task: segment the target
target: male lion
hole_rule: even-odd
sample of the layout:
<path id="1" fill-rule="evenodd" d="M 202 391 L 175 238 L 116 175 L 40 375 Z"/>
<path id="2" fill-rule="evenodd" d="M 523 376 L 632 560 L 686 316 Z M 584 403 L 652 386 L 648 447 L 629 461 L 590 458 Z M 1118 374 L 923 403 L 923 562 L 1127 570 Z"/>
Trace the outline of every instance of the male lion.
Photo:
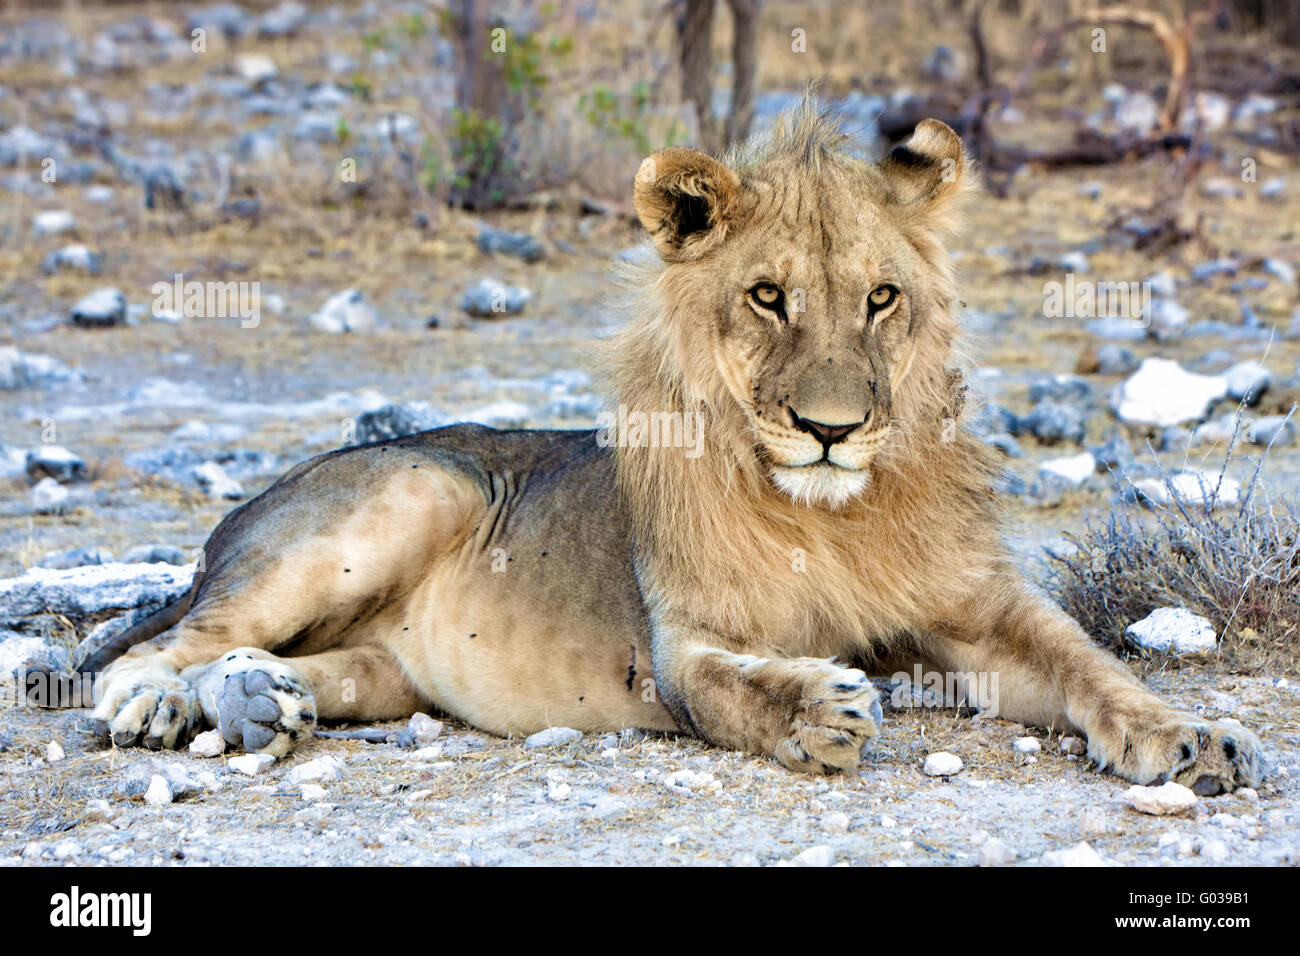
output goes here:
<path id="1" fill-rule="evenodd" d="M 856 767 L 883 714 L 863 668 L 886 672 L 917 662 L 942 672 L 998 674 L 1000 717 L 1084 734 L 1094 763 L 1138 783 L 1176 779 L 1206 796 L 1260 781 L 1259 741 L 1237 723 L 1211 722 L 1167 706 L 1024 581 L 1000 541 L 991 465 L 982 444 L 952 423 L 960 408 L 946 363 L 956 331 L 954 276 L 941 239 L 972 176 L 956 133 L 932 119 L 876 165 L 851 156 L 833 122 L 807 103 L 725 163 L 693 149 L 666 148 L 645 160 L 635 180 L 635 207 L 661 260 L 630 266 L 641 294 L 635 317 L 609 348 L 615 404 L 632 413 L 689 416 L 705 429 L 698 455 L 622 433 L 602 442 L 595 431 L 496 430 L 467 424 L 324 454 L 298 466 L 218 525 L 190 593 L 84 663 L 83 670 L 106 668 L 98 710 L 118 746 L 179 747 L 204 719 L 236 747 L 281 756 L 310 734 L 317 719 L 392 720 L 432 706 L 496 734 L 523 734 L 559 724 L 596 732 L 627 727 L 691 732 L 719 746 L 772 756 L 791 769 L 820 773 Z"/>

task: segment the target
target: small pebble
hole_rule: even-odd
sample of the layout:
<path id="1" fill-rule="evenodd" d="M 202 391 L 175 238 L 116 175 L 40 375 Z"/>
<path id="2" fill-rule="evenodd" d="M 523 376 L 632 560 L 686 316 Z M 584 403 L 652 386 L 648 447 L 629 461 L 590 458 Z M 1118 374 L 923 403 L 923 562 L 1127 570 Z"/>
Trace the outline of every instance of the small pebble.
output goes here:
<path id="1" fill-rule="evenodd" d="M 1206 842 L 1201 848 L 1200 855 L 1214 863 L 1222 863 L 1227 861 L 1231 855 L 1228 847 L 1223 841 L 1217 840 Z"/>
<path id="2" fill-rule="evenodd" d="M 979 853 L 979 865 L 983 867 L 1004 866 L 1013 864 L 1019 854 L 1007 843 L 1000 838 L 994 837 L 987 840 L 981 847 Z"/>
<path id="3" fill-rule="evenodd" d="M 264 754 L 243 754 L 228 758 L 227 765 L 230 770 L 249 776 L 256 776 L 262 773 L 275 762 L 275 757 Z"/>
<path id="4" fill-rule="evenodd" d="M 1035 754 L 1041 752 L 1041 744 L 1035 737 L 1022 737 L 1017 739 L 1013 743 L 1013 749 L 1017 752 L 1023 754 Z"/>
<path id="5" fill-rule="evenodd" d="M 940 751 L 931 754 L 926 758 L 923 768 L 925 774 L 931 776 L 950 776 L 959 773 L 964 767 L 962 760 L 954 754 Z"/>
<path id="6" fill-rule="evenodd" d="M 1198 801 L 1196 794 L 1188 788 L 1171 780 L 1159 787 L 1133 785 L 1121 797 L 1127 805 L 1140 812 L 1152 815 L 1167 815 L 1185 812 L 1195 806 Z"/>
<path id="7" fill-rule="evenodd" d="M 1086 842 L 1081 842 L 1071 847 L 1044 853 L 1042 859 L 1042 865 L 1053 867 L 1094 867 L 1104 865 L 1101 856 Z"/>
<path id="8" fill-rule="evenodd" d="M 843 833 L 848 830 L 850 823 L 850 819 L 846 813 L 837 811 L 829 813 L 822 817 L 821 822 L 822 829 L 829 833 Z"/>
<path id="9" fill-rule="evenodd" d="M 440 722 L 423 713 L 416 713 L 409 719 L 408 728 L 414 733 L 417 743 L 426 745 L 438 737 L 443 731 L 444 725 Z"/>
<path id="10" fill-rule="evenodd" d="M 567 800 L 570 796 L 572 792 L 571 786 L 566 783 L 559 783 L 553 782 L 548 785 L 548 798 L 555 802 L 561 802 Z"/>
<path id="11" fill-rule="evenodd" d="M 524 742 L 524 749 L 538 749 L 563 745 L 575 742 L 582 739 L 583 733 L 575 729 L 564 727 L 552 727 L 531 735 Z"/>
<path id="12" fill-rule="evenodd" d="M 226 744 L 219 731 L 214 729 L 199 734 L 189 743 L 188 752 L 192 755 L 202 758 L 209 758 L 219 756 L 225 752 Z"/>
<path id="13" fill-rule="evenodd" d="M 326 755 L 291 768 L 285 776 L 286 781 L 291 784 L 301 784 L 325 780 L 336 780 L 341 777 L 343 765 L 337 757 Z"/>
<path id="14" fill-rule="evenodd" d="M 156 774 L 151 777 L 149 785 L 144 794 L 144 800 L 147 805 L 158 807 L 168 805 L 174 800 L 171 788 L 165 777 Z"/>
<path id="15" fill-rule="evenodd" d="M 807 849 L 782 865 L 800 867 L 829 867 L 835 862 L 835 852 L 829 845 L 819 845 Z"/>
<path id="16" fill-rule="evenodd" d="M 48 763 L 56 763 L 62 761 L 66 756 L 64 749 L 57 741 L 53 740 L 46 745 L 45 758 Z"/>
<path id="17" fill-rule="evenodd" d="M 1059 747 L 1061 752 L 1066 754 L 1078 756 L 1083 755 L 1086 751 L 1086 742 L 1081 738 L 1073 736 L 1065 736 L 1060 739 Z"/>

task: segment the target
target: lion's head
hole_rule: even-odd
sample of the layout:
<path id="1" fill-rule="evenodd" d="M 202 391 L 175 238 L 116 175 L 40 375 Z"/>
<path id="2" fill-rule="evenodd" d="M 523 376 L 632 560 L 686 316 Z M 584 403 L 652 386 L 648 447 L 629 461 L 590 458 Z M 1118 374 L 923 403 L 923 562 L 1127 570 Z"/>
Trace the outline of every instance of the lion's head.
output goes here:
<path id="1" fill-rule="evenodd" d="M 778 122 L 771 134 L 721 160 L 680 146 L 661 150 L 644 160 L 635 181 L 635 208 L 663 263 L 656 281 L 658 365 L 684 404 L 706 405 L 717 422 L 738 412 L 747 426 L 748 454 L 776 489 L 804 504 L 837 509 L 859 496 L 871 482 L 873 461 L 920 425 L 937 428 L 949 389 L 945 365 L 954 330 L 950 313 L 955 291 L 941 236 L 950 223 L 952 202 L 970 178 L 960 139 L 948 126 L 930 119 L 920 124 L 909 141 L 875 164 L 855 157 L 832 119 L 808 104 Z"/>

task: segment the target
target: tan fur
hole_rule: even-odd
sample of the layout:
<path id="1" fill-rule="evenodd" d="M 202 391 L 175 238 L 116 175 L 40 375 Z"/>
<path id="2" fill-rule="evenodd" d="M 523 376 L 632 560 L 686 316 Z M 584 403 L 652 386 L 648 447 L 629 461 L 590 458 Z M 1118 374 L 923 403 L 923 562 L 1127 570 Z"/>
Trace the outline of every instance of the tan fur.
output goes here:
<path id="1" fill-rule="evenodd" d="M 698 451 L 638 445 L 613 428 L 614 452 L 593 432 L 499 432 L 465 425 L 315 458 L 226 519 L 209 541 L 209 564 L 184 618 L 110 667 L 99 711 L 119 742 L 174 747 L 204 718 L 251 749 L 283 753 L 319 716 L 377 720 L 433 705 L 496 733 L 527 733 L 548 726 L 682 728 L 723 746 L 771 755 L 793 769 L 821 772 L 855 767 L 881 723 L 881 707 L 864 671 L 909 658 L 946 671 L 998 673 L 1000 716 L 1085 733 L 1093 760 L 1137 782 L 1178 779 L 1208 794 L 1259 781 L 1259 742 L 1239 725 L 1209 723 L 1166 706 L 1022 579 L 1001 545 L 989 454 L 958 425 L 963 393 L 949 362 L 956 334 L 954 273 L 942 242 L 974 181 L 956 134 L 927 120 L 906 145 L 874 165 L 851 155 L 834 124 L 809 104 L 724 161 L 678 147 L 650 156 L 636 176 L 634 202 L 655 246 L 625 268 L 632 319 L 605 351 L 614 405 L 641 413 L 697 419 L 705 429 Z M 266 716 L 232 721 L 209 706 L 218 683 L 235 708 Z"/>

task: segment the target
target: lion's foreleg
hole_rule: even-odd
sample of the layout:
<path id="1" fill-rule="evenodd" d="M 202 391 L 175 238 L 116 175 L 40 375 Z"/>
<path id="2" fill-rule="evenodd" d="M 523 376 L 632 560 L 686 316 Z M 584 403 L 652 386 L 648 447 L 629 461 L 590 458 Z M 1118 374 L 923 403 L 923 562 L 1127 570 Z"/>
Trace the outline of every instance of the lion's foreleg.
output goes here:
<path id="1" fill-rule="evenodd" d="M 994 688 L 993 700 L 977 701 L 985 710 L 1007 719 L 1062 729 L 1076 729 L 1087 736 L 1089 756 L 1101 767 L 1140 784 L 1173 779 L 1209 794 L 1259 782 L 1260 750 L 1258 739 L 1239 725 L 1207 721 L 1172 707 L 1147 689 L 1117 658 L 1096 645 L 1068 615 L 1022 582 L 1008 577 L 931 626 L 922 648 L 939 667 L 960 674 L 980 688 Z"/>
<path id="2" fill-rule="evenodd" d="M 863 672 L 817 658 L 788 658 L 736 652 L 719 646 L 722 642 L 702 629 L 664 628 L 656 635 L 655 674 L 664 700 L 679 721 L 715 745 L 774 757 L 791 769 L 819 773 L 856 767 L 870 738 L 878 733 L 882 719 L 877 695 Z"/>

